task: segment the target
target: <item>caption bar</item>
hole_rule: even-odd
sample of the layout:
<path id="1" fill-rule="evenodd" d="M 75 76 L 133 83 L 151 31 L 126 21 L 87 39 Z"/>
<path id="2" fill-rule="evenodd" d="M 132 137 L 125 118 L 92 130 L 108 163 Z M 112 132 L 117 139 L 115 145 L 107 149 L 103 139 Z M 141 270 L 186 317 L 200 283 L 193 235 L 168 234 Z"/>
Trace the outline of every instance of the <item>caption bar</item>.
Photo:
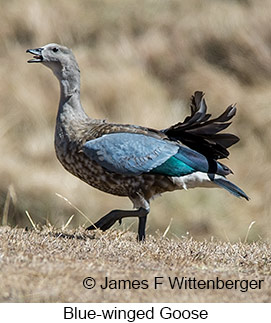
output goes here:
<path id="1" fill-rule="evenodd" d="M 74 319 L 78 320 L 79 319 L 85 320 L 87 319 L 92 320 L 98 318 L 105 320 L 125 320 L 130 323 L 139 320 L 147 319 L 149 320 L 164 319 L 168 320 L 169 319 L 194 319 L 208 319 L 208 314 L 207 310 L 201 309 L 203 310 L 194 309 L 190 310 L 186 309 L 174 309 L 169 306 L 164 306 L 160 308 L 153 306 L 146 310 L 142 309 L 123 309 L 116 307 L 112 309 L 100 309 L 99 311 L 92 309 L 87 310 L 85 309 L 80 309 L 79 307 L 65 306 L 64 309 L 64 320 Z"/>

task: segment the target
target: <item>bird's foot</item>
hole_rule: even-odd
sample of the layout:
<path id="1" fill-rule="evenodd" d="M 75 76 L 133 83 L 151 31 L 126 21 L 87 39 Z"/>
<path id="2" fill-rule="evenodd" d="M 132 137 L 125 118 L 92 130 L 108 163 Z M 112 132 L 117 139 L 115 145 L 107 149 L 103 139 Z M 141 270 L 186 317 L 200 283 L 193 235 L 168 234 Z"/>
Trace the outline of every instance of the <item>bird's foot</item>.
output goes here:
<path id="1" fill-rule="evenodd" d="M 100 219 L 94 224 L 85 229 L 88 230 L 102 229 L 100 230 L 105 231 L 108 229 L 112 226 L 113 226 L 116 221 L 119 221 L 120 225 L 122 223 L 122 219 L 126 217 L 138 217 L 139 219 L 139 223 L 137 240 L 140 241 L 144 241 L 145 239 L 145 229 L 146 225 L 147 215 L 150 211 L 143 208 L 139 208 L 138 210 L 113 210 L 104 216 Z"/>

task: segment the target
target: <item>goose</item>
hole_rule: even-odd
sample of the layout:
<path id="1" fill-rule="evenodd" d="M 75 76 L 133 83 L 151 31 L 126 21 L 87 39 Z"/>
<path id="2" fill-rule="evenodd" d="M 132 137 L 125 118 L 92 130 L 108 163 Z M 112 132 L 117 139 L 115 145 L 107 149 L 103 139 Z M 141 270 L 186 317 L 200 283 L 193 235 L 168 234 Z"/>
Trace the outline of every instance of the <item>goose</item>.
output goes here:
<path id="1" fill-rule="evenodd" d="M 239 141 L 238 137 L 229 133 L 219 133 L 231 124 L 230 120 L 236 113 L 236 105 L 230 105 L 219 117 L 211 119 L 211 114 L 207 114 L 207 107 L 203 92 L 196 90 L 191 99 L 191 114 L 181 122 L 167 128 L 160 130 L 135 125 L 110 123 L 104 120 L 90 118 L 85 112 L 80 101 L 80 70 L 74 55 L 70 49 L 58 44 L 52 43 L 41 47 L 26 50 L 34 56 L 27 63 L 40 63 L 52 70 L 60 84 L 60 96 L 55 131 L 55 150 L 57 158 L 66 170 L 88 184 L 104 192 L 115 195 L 129 197 L 135 209 L 129 210 L 113 210 L 86 229 L 89 230 L 100 229 L 104 231 L 108 229 L 117 221 L 121 222 L 124 217 L 139 217 L 137 241 L 144 241 L 147 217 L 150 211 L 150 200 L 156 196 L 168 191 L 187 189 L 198 187 L 221 187 L 235 196 L 250 200 L 245 192 L 226 178 L 232 171 L 218 160 L 229 156 L 228 148 Z"/>

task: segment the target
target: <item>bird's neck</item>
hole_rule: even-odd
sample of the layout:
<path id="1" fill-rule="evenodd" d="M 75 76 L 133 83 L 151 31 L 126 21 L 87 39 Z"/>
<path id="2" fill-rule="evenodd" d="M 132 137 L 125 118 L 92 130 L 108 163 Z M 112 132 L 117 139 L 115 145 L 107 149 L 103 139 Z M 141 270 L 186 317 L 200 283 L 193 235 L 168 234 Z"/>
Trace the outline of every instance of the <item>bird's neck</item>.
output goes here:
<path id="1" fill-rule="evenodd" d="M 79 69 L 72 69 L 74 70 L 67 69 L 63 69 L 59 75 L 56 74 L 60 84 L 60 97 L 58 115 L 57 117 L 59 121 L 67 120 L 74 120 L 78 119 L 83 120 L 88 118 L 81 104 L 80 99 L 80 73 Z"/>

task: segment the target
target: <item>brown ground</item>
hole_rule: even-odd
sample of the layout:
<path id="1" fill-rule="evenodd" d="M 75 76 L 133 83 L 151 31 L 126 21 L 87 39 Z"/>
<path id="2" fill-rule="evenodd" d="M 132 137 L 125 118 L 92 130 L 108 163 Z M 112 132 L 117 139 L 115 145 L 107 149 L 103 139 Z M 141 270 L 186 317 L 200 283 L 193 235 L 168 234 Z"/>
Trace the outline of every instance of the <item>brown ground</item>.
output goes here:
<path id="1" fill-rule="evenodd" d="M 74 233 L 45 228 L 40 231 L 0 227 L 0 266 L 1 270 L 0 281 L 1 290 L 0 297 L 0 302 L 152 302 L 271 302 L 271 247 L 269 242 L 245 243 L 232 243 L 213 240 L 209 241 L 197 241 L 192 238 L 169 239 L 160 235 L 147 237 L 147 242 L 142 244 L 136 243 L 134 234 L 129 232 L 111 231 L 105 234 L 95 233 L 85 234 L 84 230 L 79 230 Z M 194 277 L 198 279 L 213 279 L 217 277 L 223 280 L 233 279 L 264 280 L 261 290 L 256 289 L 245 292 L 239 290 L 185 290 L 171 289 L 167 283 L 167 276 L 173 277 L 178 276 Z M 103 282 L 105 275 L 112 279 L 149 280 L 149 289 L 120 289 L 102 290 L 99 286 Z M 83 279 L 90 276 L 95 278 L 97 283 L 96 288 L 89 290 L 82 286 Z M 153 286 L 155 276 L 165 276 L 165 284 L 156 291 Z"/>
<path id="2" fill-rule="evenodd" d="M 16 301 L 253 301 L 270 301 L 270 287 L 271 177 L 271 114 L 270 110 L 271 94 L 271 1 L 236 0 L 229 1 L 205 0 L 90 0 L 74 1 L 0 0 L 0 224 L 0 300 L 7 302 Z M 59 87 L 52 73 L 43 66 L 25 63 L 29 57 L 24 51 L 51 42 L 57 42 L 72 48 L 80 66 L 82 79 L 82 103 L 87 113 L 94 118 L 106 118 L 111 122 L 130 123 L 161 129 L 182 120 L 189 112 L 189 98 L 195 90 L 204 90 L 210 112 L 217 116 L 231 103 L 237 103 L 237 114 L 229 130 L 242 138 L 231 150 L 230 159 L 223 161 L 236 173 L 229 178 L 242 188 L 252 199 L 248 202 L 235 198 L 223 190 L 211 190 L 199 189 L 165 194 L 151 203 L 151 210 L 147 226 L 148 241 L 142 245 L 135 243 L 136 220 L 125 220 L 119 230 L 93 239 L 81 239 L 82 231 L 76 231 L 76 237 L 69 239 L 52 234 L 62 227 L 71 219 L 68 228 L 84 227 L 86 220 L 79 211 L 55 195 L 59 192 L 93 221 L 115 208 L 130 209 L 131 205 L 127 199 L 114 197 L 91 188 L 66 172 L 56 159 L 53 145 L 55 119 L 59 96 Z M 165 287 L 156 291 L 152 289 L 102 291 L 98 288 L 87 290 L 82 287 L 83 277 L 92 276 L 99 282 L 107 275 L 113 278 L 153 279 L 157 275 L 231 278 L 265 279 L 264 289 L 243 293 L 239 291 L 185 291 L 171 290 Z M 26 209 L 36 225 L 46 225 L 47 229 L 38 232 L 19 230 L 29 224 Z M 156 231 L 164 232 L 173 218 L 167 237 L 174 240 L 163 238 Z"/>

